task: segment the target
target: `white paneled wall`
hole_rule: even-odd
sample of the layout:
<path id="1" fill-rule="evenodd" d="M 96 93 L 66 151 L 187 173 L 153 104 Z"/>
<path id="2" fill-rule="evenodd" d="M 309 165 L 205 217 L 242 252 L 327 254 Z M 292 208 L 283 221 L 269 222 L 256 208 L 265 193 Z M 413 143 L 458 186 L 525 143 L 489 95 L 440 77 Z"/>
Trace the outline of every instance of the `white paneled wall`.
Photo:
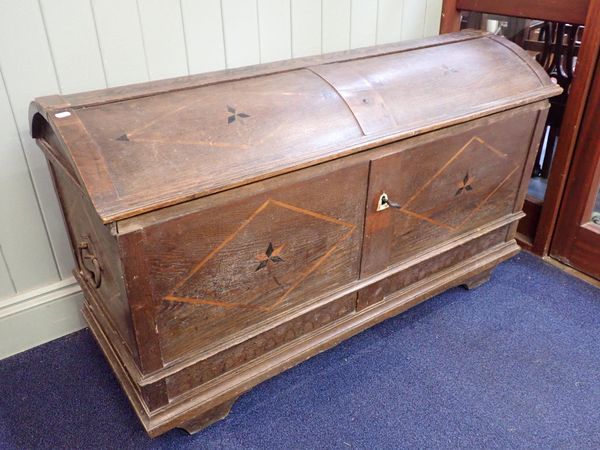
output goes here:
<path id="1" fill-rule="evenodd" d="M 81 300 L 70 274 L 73 263 L 63 222 L 44 158 L 29 135 L 27 112 L 29 102 L 36 96 L 89 90 L 273 61 L 434 35 L 438 33 L 442 0 L 0 0 L 0 357 L 71 331 L 83 325 L 77 314 L 77 302 Z M 25 337 L 13 336 L 16 329 Z"/>

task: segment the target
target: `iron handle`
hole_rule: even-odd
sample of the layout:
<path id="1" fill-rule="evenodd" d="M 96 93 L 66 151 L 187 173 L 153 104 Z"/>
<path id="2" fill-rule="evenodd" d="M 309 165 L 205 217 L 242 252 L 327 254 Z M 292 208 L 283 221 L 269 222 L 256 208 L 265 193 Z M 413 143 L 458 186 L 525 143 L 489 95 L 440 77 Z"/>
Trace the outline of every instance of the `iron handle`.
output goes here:
<path id="1" fill-rule="evenodd" d="M 81 276 L 90 284 L 96 288 L 100 287 L 102 279 L 102 268 L 98 259 L 92 251 L 88 242 L 84 240 L 79 243 L 77 249 L 77 258 Z M 87 264 L 91 264 L 91 269 Z"/>

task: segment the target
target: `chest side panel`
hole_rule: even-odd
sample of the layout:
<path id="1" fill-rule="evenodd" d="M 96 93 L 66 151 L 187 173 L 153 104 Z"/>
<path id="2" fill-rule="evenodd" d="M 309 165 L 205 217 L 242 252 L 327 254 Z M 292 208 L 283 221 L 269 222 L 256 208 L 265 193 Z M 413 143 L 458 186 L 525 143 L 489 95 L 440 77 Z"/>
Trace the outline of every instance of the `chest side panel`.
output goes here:
<path id="1" fill-rule="evenodd" d="M 365 276 L 384 269 L 388 266 L 405 260 L 422 251 L 507 215 L 513 213 L 517 195 L 538 112 L 529 108 L 523 111 L 500 114 L 492 121 L 486 120 L 479 126 L 457 127 L 455 132 L 432 142 L 372 160 L 368 200 L 363 272 Z M 394 206 L 382 209 L 379 202 L 384 193 Z"/>
<path id="2" fill-rule="evenodd" d="M 156 311 L 158 331 L 164 362 L 172 361 L 191 351 L 199 351 L 257 329 L 315 300 L 318 296 L 358 278 L 368 164 L 363 163 L 329 173 L 313 169 L 292 183 L 278 183 L 277 187 L 246 193 L 243 189 L 194 212 L 145 229 L 144 238 Z"/>
<path id="3" fill-rule="evenodd" d="M 79 277 L 96 296 L 90 297 L 87 301 L 93 301 L 97 298 L 102 298 L 102 302 L 94 305 L 101 308 L 113 327 L 118 333 L 132 355 L 136 356 L 137 352 L 131 319 L 130 311 L 124 286 L 122 266 L 119 251 L 115 237 L 111 235 L 108 227 L 101 222 L 89 200 L 61 166 L 52 163 L 52 172 L 71 242 L 78 273 L 95 275 L 97 282 L 83 276 Z M 98 266 L 94 268 L 93 257 L 98 261 Z"/>

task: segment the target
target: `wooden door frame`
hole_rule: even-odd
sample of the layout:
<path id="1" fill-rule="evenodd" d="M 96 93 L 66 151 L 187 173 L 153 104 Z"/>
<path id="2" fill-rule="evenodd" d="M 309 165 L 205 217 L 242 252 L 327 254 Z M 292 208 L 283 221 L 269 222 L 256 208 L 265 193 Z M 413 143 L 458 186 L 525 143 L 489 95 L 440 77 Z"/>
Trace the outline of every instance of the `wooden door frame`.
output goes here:
<path id="1" fill-rule="evenodd" d="M 574 159 L 567 182 L 565 193 L 550 251 L 551 256 L 566 264 L 574 267 L 595 278 L 600 279 L 600 227 L 590 222 L 600 180 L 600 128 L 597 121 L 600 116 L 600 58 L 596 64 L 595 73 L 581 128 L 575 149 Z M 580 200 L 586 198 L 585 202 Z"/>
<path id="2" fill-rule="evenodd" d="M 460 31 L 460 11 L 464 10 L 525 18 L 531 18 L 584 24 L 586 28 L 580 50 L 577 65 L 564 115 L 559 139 L 550 173 L 546 192 L 533 242 L 521 242 L 523 246 L 534 253 L 543 256 L 547 255 L 553 237 L 573 155 L 600 48 L 600 0 L 574 0 L 567 2 L 560 0 L 505 0 L 501 2 L 494 0 L 443 0 L 440 33 Z"/>
<path id="3" fill-rule="evenodd" d="M 587 24 L 587 14 L 590 6 L 595 0 L 501 0 L 443 0 L 442 17 L 440 32 L 445 33 L 458 31 L 460 24 L 460 10 L 470 11 L 517 17 L 582 24 Z"/>

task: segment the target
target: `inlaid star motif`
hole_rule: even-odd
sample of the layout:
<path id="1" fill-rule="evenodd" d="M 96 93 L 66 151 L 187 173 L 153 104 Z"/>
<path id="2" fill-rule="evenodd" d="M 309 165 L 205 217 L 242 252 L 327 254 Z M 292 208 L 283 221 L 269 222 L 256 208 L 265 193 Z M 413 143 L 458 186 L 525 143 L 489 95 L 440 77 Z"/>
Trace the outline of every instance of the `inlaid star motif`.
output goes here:
<path id="1" fill-rule="evenodd" d="M 236 108 L 235 108 L 228 105 L 227 109 L 230 114 L 228 118 L 228 124 L 235 122 L 237 118 L 243 119 L 251 117 L 250 116 L 250 115 L 246 113 L 242 112 L 237 113 Z"/>
<path id="2" fill-rule="evenodd" d="M 260 262 L 256 269 L 258 271 L 266 267 L 270 262 L 275 263 L 283 262 L 284 260 L 279 256 L 284 246 L 282 245 L 274 249 L 272 242 L 269 242 L 267 249 L 264 254 L 257 255 L 256 258 Z"/>
<path id="3" fill-rule="evenodd" d="M 470 176 L 468 172 L 467 172 L 462 181 L 458 184 L 459 188 L 456 192 L 455 195 L 456 196 L 465 192 L 473 190 L 472 186 L 471 184 L 473 180 Z"/>

